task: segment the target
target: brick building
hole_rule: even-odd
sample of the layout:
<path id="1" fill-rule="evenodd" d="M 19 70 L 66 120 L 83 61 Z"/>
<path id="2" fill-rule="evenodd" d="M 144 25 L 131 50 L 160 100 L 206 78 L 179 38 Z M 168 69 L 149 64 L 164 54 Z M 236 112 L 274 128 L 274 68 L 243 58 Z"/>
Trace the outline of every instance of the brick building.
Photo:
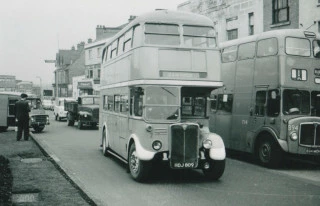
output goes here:
<path id="1" fill-rule="evenodd" d="M 71 66 L 81 57 L 81 53 L 84 59 L 84 42 L 82 42 L 77 45 L 77 49 L 76 50 L 74 46 L 69 50 L 59 50 L 57 54 L 56 55 L 56 61 L 55 65 L 56 69 L 54 72 L 55 77 L 55 81 L 53 85 L 54 89 L 55 96 L 58 97 L 65 97 L 72 96 L 72 75 L 73 75 L 78 72 L 74 70 L 78 69 L 74 67 L 76 66 Z M 82 70 L 83 73 L 84 71 L 84 62 L 83 60 L 83 65 L 79 66 L 79 70 L 83 69 Z M 76 65 L 78 66 L 81 64 L 77 63 Z M 79 71 L 80 74 L 81 72 L 82 71 Z"/>
<path id="2" fill-rule="evenodd" d="M 0 91 L 15 91 L 16 89 L 16 77 L 12 75 L 0 75 Z"/>
<path id="3" fill-rule="evenodd" d="M 218 42 L 222 42 L 247 36 L 271 30 L 280 29 L 286 29 L 290 28 L 295 29 L 299 28 L 315 32 L 320 34 L 320 0 L 239 0 L 190 0 L 178 5 L 178 10 L 187 11 L 204 15 L 212 19 L 214 23 L 218 38 Z"/>
<path id="4" fill-rule="evenodd" d="M 279 29 L 295 29 L 299 28 L 314 32 L 320 34 L 320 0 L 307 0 L 309 1 L 302 0 L 275 0 L 271 1 L 263 0 L 263 7 L 264 31 Z"/>
<path id="5" fill-rule="evenodd" d="M 216 32 L 217 32 L 217 38 L 218 42 L 222 42 L 247 36 L 262 32 L 263 30 L 263 19 L 261 14 L 263 10 L 263 0 L 190 0 L 186 2 L 178 5 L 178 10 L 191 12 L 201 14 L 207 16 L 213 20 Z"/>

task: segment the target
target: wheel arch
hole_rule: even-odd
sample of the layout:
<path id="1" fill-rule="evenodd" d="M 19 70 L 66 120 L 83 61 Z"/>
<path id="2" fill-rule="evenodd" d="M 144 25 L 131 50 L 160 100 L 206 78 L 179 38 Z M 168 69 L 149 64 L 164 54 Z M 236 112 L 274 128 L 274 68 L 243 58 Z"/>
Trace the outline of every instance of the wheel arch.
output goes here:
<path id="1" fill-rule="evenodd" d="M 127 154 L 127 159 L 129 159 L 129 151 L 132 144 L 134 143 L 136 147 L 136 150 L 138 158 L 145 161 L 151 160 L 153 159 L 156 152 L 152 151 L 147 151 L 149 150 L 144 149 L 140 142 L 138 136 L 134 134 L 131 134 L 128 141 Z"/>
<path id="2" fill-rule="evenodd" d="M 266 138 L 270 138 L 271 139 L 276 143 L 277 143 L 280 148 L 282 146 L 279 144 L 277 135 L 274 130 L 270 129 L 272 128 L 264 127 L 266 128 L 262 128 L 257 134 L 254 139 L 254 144 L 253 151 L 254 155 L 257 155 L 258 153 L 258 149 L 260 142 Z"/>

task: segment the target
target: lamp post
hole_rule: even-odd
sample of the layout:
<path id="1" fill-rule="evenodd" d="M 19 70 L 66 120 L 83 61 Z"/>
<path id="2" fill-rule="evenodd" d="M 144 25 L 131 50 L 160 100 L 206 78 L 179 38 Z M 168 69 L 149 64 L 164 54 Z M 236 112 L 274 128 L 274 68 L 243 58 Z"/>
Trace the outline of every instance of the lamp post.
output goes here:
<path id="1" fill-rule="evenodd" d="M 39 78 L 40 82 L 40 99 L 42 99 L 42 81 L 41 77 L 37 76 L 35 77 L 38 78 Z"/>

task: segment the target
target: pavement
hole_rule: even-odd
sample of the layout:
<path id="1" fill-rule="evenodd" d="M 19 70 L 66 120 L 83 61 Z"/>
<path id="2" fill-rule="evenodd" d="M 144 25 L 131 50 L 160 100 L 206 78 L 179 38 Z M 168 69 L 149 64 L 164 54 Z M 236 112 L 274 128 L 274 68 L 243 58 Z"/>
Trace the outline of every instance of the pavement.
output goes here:
<path id="1" fill-rule="evenodd" d="M 6 205 L 74 205 L 96 205 L 85 193 L 80 187 L 76 185 L 45 151 L 32 136 L 32 132 L 30 135 L 29 141 L 24 141 L 23 138 L 19 141 L 16 140 L 16 133 L 14 128 L 10 128 L 5 132 L 0 132 L 0 154 L 9 160 L 9 165 L 13 178 L 12 195 L 11 202 L 3 204 Z"/>

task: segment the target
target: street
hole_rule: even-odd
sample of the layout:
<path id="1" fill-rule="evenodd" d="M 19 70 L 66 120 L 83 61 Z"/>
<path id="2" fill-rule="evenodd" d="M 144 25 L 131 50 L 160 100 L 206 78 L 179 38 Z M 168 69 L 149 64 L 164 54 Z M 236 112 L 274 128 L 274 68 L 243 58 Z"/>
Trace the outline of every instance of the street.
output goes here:
<path id="1" fill-rule="evenodd" d="M 100 146 L 100 136 L 97 129 L 86 128 L 79 130 L 76 125 L 68 128 L 66 121 L 55 121 L 50 110 L 46 112 L 50 114 L 50 123 L 42 133 L 34 133 L 33 137 L 62 168 L 69 176 L 77 184 L 99 205 L 109 205 L 113 206 L 128 205 L 208 205 L 320 205 L 320 166 L 307 163 L 299 163 L 276 170 L 267 169 L 244 159 L 244 157 L 236 158 L 227 158 L 226 170 L 220 180 L 211 182 L 207 181 L 200 170 L 179 171 L 160 166 L 154 169 L 151 180 L 143 184 L 135 182 L 126 171 L 126 165 L 114 157 L 103 157 Z"/>

